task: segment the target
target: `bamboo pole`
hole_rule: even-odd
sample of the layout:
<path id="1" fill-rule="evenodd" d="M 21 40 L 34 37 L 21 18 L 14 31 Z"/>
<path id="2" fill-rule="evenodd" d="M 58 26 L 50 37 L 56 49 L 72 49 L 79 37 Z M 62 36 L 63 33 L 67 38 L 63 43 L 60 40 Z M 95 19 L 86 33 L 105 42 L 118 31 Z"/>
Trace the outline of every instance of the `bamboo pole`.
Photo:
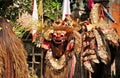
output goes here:
<path id="1" fill-rule="evenodd" d="M 41 69 L 40 76 L 41 74 L 40 78 L 43 78 L 43 59 L 44 61 L 43 56 L 44 54 L 42 48 L 41 51 L 41 65 L 40 66 L 41 68 L 40 71 Z M 43 5 L 42 3 L 41 9 L 42 7 L 41 12 L 42 10 L 41 14 L 42 13 L 41 15 L 42 21 L 42 28 L 44 24 L 44 23 L 43 10 Z M 43 0 L 39 0 L 42 2 L 43 3 Z M 43 30 L 42 31 L 43 33 Z"/>

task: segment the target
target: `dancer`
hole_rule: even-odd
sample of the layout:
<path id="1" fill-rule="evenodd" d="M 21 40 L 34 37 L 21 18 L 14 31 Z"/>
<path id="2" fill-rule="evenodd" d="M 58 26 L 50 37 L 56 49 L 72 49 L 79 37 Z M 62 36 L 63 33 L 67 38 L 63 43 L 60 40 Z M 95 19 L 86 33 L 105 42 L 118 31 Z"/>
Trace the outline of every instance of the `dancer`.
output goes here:
<path id="1" fill-rule="evenodd" d="M 28 76 L 28 67 L 26 59 L 27 57 L 26 53 L 27 53 L 24 48 L 21 41 L 16 35 L 13 31 L 12 26 L 5 18 L 0 18 L 0 29 L 1 27 L 0 34 L 0 78 L 28 78 L 29 74 Z"/>

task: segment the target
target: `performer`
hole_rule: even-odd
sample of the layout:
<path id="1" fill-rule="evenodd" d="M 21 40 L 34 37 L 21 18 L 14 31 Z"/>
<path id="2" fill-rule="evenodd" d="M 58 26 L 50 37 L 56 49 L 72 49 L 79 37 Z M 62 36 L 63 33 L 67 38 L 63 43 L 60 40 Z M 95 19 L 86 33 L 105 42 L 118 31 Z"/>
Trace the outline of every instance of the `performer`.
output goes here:
<path id="1" fill-rule="evenodd" d="M 21 41 L 15 34 L 12 29 L 12 25 L 8 22 L 7 21 L 5 18 L 0 18 L 0 29 L 1 27 L 0 34 L 0 78 L 29 78 L 28 75 L 29 77 L 28 72 L 28 67 L 26 59 L 27 57 L 26 52 L 23 46 Z"/>
<path id="2" fill-rule="evenodd" d="M 40 45 L 38 46 L 44 49 L 45 49 L 45 58 L 44 63 L 45 61 L 44 67 L 45 69 L 44 74 L 44 78 L 109 78 L 110 76 L 110 69 L 117 52 L 117 50 L 119 46 L 119 40 L 120 40 L 117 33 L 113 28 L 108 25 L 106 18 L 104 15 L 104 7 L 100 4 L 94 4 L 91 9 L 89 20 L 87 20 L 80 22 L 82 21 L 77 19 L 79 18 L 74 18 L 74 16 L 68 14 L 67 13 L 65 18 L 63 21 L 59 19 L 52 24 L 52 26 L 48 26 L 44 28 L 42 28 L 42 32 L 40 34 L 38 33 L 36 34 L 37 36 L 35 40 L 37 41 L 34 41 Z M 36 30 L 39 32 L 39 29 Z"/>
<path id="3" fill-rule="evenodd" d="M 47 50 L 45 58 L 45 64 L 46 64 L 45 68 L 45 72 L 44 77 L 47 78 L 106 78 L 110 77 L 110 69 L 116 54 L 114 51 L 118 52 L 117 51 L 117 49 L 119 45 L 119 38 L 117 32 L 112 27 L 108 27 L 108 25 L 105 19 L 102 18 L 106 18 L 101 14 L 103 14 L 101 5 L 99 4 L 94 4 L 93 9 L 92 8 L 90 17 L 91 21 L 85 21 L 84 23 L 76 21 L 76 19 L 70 15 L 66 15 L 66 17 L 64 21 L 58 21 L 53 24 L 54 25 L 49 28 L 45 28 L 47 29 L 43 35 L 45 40 L 44 40 L 41 47 Z M 81 31 L 80 33 L 77 31 Z"/>

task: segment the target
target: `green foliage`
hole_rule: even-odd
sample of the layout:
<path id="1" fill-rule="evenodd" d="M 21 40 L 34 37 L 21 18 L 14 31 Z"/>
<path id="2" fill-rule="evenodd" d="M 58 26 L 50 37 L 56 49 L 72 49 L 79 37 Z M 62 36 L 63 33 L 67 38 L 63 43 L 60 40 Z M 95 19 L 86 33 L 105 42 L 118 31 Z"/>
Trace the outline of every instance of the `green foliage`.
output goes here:
<path id="1" fill-rule="evenodd" d="M 0 0 L 0 5 L 1 3 L 0 8 L 0 16 L 3 16 L 10 20 L 15 21 L 16 21 L 16 20 L 19 16 L 20 15 L 25 12 L 27 12 L 31 14 L 32 14 L 32 0 Z M 54 20 L 59 16 L 61 16 L 61 10 L 62 6 L 61 2 L 63 1 L 60 0 L 43 0 L 43 6 L 44 16 L 46 16 L 51 19 Z M 41 0 L 37 0 L 37 4 L 39 5 L 39 1 Z M 3 4 L 4 3 L 6 4 Z"/>
<path id="2" fill-rule="evenodd" d="M 12 21 L 16 21 L 16 20 L 19 16 L 20 15 L 25 12 L 31 13 L 32 11 L 32 5 L 31 7 L 32 3 L 31 0 L 11 0 L 13 1 L 9 0 L 8 0 L 1 1 L 1 4 L 4 3 L 6 4 L 1 5 L 0 12 L 0 16 L 5 17 L 10 20 Z"/>
<path id="3" fill-rule="evenodd" d="M 62 13 L 61 9 L 62 7 L 61 2 L 60 4 L 59 0 L 44 0 L 43 2 L 44 12 L 44 16 L 46 16 L 53 20 L 54 20 L 58 17 L 61 17 Z"/>
<path id="4" fill-rule="evenodd" d="M 16 24 L 16 21 L 19 17 L 20 16 L 24 13 L 27 12 L 30 14 L 32 14 L 32 1 L 34 0 L 0 0 L 0 17 L 4 17 L 10 21 L 11 21 L 12 25 L 13 23 L 15 33 L 20 37 L 22 37 L 25 32 L 29 30 L 27 30 L 22 28 L 21 27 L 17 22 Z M 43 15 L 50 19 L 55 20 L 57 20 L 55 19 L 59 16 L 61 19 L 62 14 L 61 10 L 62 6 L 62 0 L 43 0 L 43 13 L 44 13 Z M 37 4 L 39 5 L 39 1 L 41 0 L 37 0 Z"/>

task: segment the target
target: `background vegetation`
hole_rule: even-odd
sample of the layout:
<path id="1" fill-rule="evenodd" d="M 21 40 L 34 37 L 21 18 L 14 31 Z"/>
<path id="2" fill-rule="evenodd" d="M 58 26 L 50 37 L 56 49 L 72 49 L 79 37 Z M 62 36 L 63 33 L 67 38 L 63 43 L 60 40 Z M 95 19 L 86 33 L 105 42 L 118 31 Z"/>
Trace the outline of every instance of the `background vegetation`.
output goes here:
<path id="1" fill-rule="evenodd" d="M 26 30 L 24 29 L 20 29 L 20 23 L 19 25 L 16 21 L 22 14 L 26 12 L 30 14 L 32 14 L 32 8 L 33 0 L 0 0 L 0 17 L 4 17 L 10 21 L 12 23 L 14 28 L 13 28 L 16 34 L 20 37 L 22 37 Z M 48 19 L 55 20 L 57 19 L 57 17 L 61 18 L 62 14 L 62 1 L 64 0 L 43 0 L 43 14 L 44 14 L 43 16 Z M 39 4 L 40 0 L 36 0 L 37 2 L 37 6 L 39 6 Z"/>
<path id="2" fill-rule="evenodd" d="M 32 14 L 32 4 L 33 0 L 0 0 L 0 16 L 3 16 L 12 21 L 16 21 L 16 20 L 19 16 L 20 15 L 25 12 L 27 12 L 31 14 Z M 46 16 L 51 19 L 55 20 L 56 18 L 56 16 L 61 16 L 62 1 L 63 0 L 43 0 L 43 4 L 44 16 Z M 39 5 L 39 1 L 41 0 L 37 0 L 37 4 Z"/>

